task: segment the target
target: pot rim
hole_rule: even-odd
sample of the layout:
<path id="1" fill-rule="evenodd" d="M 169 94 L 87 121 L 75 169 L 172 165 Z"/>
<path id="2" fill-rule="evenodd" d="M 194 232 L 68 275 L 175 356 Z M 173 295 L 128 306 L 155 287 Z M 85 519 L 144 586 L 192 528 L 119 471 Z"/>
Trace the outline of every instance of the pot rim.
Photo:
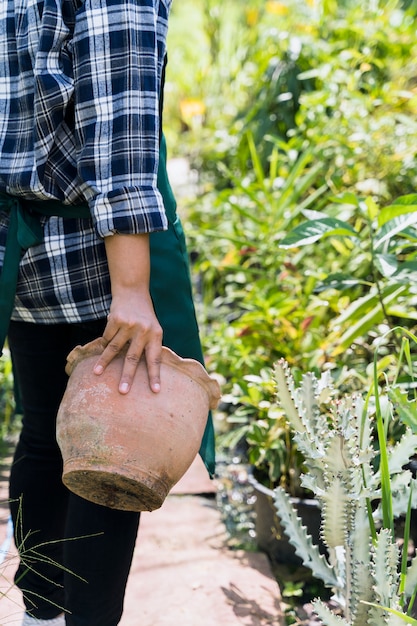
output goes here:
<path id="1" fill-rule="evenodd" d="M 187 375 L 205 389 L 209 398 L 209 408 L 214 409 L 217 407 L 221 397 L 221 391 L 220 386 L 217 380 L 209 375 L 204 366 L 198 361 L 194 359 L 181 357 L 168 347 L 162 346 L 161 363 L 178 370 Z M 93 356 L 98 356 L 103 352 L 104 348 L 102 342 L 102 338 L 98 338 L 84 345 L 78 345 L 67 355 L 66 373 L 70 376 L 79 362 Z M 125 349 L 118 356 L 122 356 L 126 351 Z M 143 360 L 144 356 L 140 358 Z"/>

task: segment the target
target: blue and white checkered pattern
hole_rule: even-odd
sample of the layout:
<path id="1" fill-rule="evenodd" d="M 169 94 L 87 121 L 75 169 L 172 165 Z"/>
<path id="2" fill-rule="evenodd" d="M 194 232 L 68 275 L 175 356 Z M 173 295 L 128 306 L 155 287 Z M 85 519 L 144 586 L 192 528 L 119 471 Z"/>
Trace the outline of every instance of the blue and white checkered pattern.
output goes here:
<path id="1" fill-rule="evenodd" d="M 45 242 L 29 250 L 22 259 L 13 319 L 43 323 L 74 322 L 106 316 L 109 307 L 110 293 L 103 238 L 115 233 L 129 234 L 166 230 L 167 222 L 162 199 L 156 185 L 159 149 L 159 101 L 169 13 L 171 0 L 0 0 L 0 190 L 29 199 L 40 200 L 56 199 L 70 205 L 88 201 L 93 219 L 45 218 Z M 0 264 L 3 257 L 8 218 L 0 213 Z"/>

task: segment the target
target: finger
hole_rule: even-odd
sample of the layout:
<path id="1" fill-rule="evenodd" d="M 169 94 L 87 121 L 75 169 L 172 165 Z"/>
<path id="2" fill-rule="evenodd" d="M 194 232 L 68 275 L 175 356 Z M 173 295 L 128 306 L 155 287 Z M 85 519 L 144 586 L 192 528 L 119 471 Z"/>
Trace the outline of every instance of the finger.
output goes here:
<path id="1" fill-rule="evenodd" d="M 103 332 L 103 335 L 92 342 L 97 344 L 102 348 L 102 353 L 94 366 L 93 370 L 95 374 L 100 375 L 109 363 L 120 351 L 120 347 L 118 343 L 112 343 L 119 329 L 117 325 L 114 323 L 109 313 L 107 317 L 107 323 Z M 106 354 L 105 350 L 111 343 L 110 349 Z"/>
<path id="2" fill-rule="evenodd" d="M 108 365 L 121 351 L 123 347 L 126 343 L 120 335 L 120 332 L 118 335 L 112 338 L 112 340 L 108 341 L 102 336 L 102 344 L 104 348 L 103 352 L 98 359 L 94 366 L 93 370 L 95 374 L 100 375 L 105 369 Z"/>
<path id="3" fill-rule="evenodd" d="M 124 362 L 123 369 L 119 384 L 119 392 L 123 394 L 127 394 L 131 388 L 135 375 L 138 365 L 142 355 L 142 350 L 135 349 L 131 348 L 127 353 L 125 357 Z"/>
<path id="4" fill-rule="evenodd" d="M 145 354 L 146 361 L 148 373 L 149 385 L 151 389 L 154 393 L 158 393 L 160 391 L 161 387 L 160 371 L 161 367 L 161 349 L 162 345 L 153 344 L 153 345 L 146 349 Z"/>

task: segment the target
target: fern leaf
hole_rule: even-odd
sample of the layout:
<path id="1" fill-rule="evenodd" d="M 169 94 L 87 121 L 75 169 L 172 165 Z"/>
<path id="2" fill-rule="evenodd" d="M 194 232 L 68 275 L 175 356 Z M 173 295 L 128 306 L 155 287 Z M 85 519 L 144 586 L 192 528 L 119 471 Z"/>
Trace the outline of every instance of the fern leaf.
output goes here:
<path id="1" fill-rule="evenodd" d="M 325 603 L 320 600 L 314 600 L 312 603 L 313 609 L 316 614 L 322 622 L 324 626 L 352 626 L 350 622 L 345 619 L 334 614 L 328 607 Z"/>
<path id="2" fill-rule="evenodd" d="M 339 586 L 339 582 L 334 571 L 329 565 L 325 557 L 319 551 L 317 546 L 313 543 L 312 538 L 307 532 L 290 501 L 289 495 L 280 486 L 274 490 L 274 498 L 276 510 L 286 534 L 290 542 L 294 547 L 297 554 L 302 560 L 305 566 L 309 568 L 316 577 L 321 579 L 327 586 L 334 587 Z"/>

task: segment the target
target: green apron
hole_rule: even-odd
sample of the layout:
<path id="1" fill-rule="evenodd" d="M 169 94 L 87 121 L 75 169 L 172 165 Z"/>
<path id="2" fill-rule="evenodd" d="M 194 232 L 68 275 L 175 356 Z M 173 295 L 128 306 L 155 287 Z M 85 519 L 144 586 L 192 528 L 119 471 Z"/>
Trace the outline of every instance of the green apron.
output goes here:
<path id="1" fill-rule="evenodd" d="M 189 267 L 184 233 L 179 219 L 176 213 L 176 202 L 168 178 L 166 167 L 166 146 L 164 136 L 161 140 L 158 174 L 158 188 L 162 195 L 169 224 L 168 230 L 150 234 L 151 258 L 151 274 L 150 289 L 157 317 L 163 329 L 163 343 L 183 357 L 193 358 L 203 363 L 203 358 L 193 301 Z M 54 201 L 30 203 L 36 213 L 30 213 L 23 208 L 17 198 L 0 193 L 0 209 L 9 211 L 10 217 L 3 267 L 0 278 L 0 354 L 4 345 L 14 304 L 21 253 L 31 246 L 41 243 L 43 234 L 39 219 L 39 215 L 58 215 L 64 217 L 91 217 L 87 205 L 69 206 Z M 215 453 L 213 420 L 210 412 L 200 449 L 200 454 L 211 477 L 215 471 Z"/>
<path id="2" fill-rule="evenodd" d="M 169 223 L 169 227 L 167 231 L 152 233 L 150 237 L 151 255 L 151 272 L 150 289 L 157 317 L 163 329 L 164 344 L 183 357 L 193 358 L 203 363 L 203 358 L 193 301 L 189 266 L 185 238 L 181 223 L 176 211 L 176 202 L 169 181 L 166 168 L 166 143 L 162 136 L 160 151 L 160 157 L 158 173 L 158 188 L 162 195 Z M 210 412 L 200 450 L 200 454 L 211 477 L 215 471 L 215 446 L 214 431 L 212 417 Z"/>

